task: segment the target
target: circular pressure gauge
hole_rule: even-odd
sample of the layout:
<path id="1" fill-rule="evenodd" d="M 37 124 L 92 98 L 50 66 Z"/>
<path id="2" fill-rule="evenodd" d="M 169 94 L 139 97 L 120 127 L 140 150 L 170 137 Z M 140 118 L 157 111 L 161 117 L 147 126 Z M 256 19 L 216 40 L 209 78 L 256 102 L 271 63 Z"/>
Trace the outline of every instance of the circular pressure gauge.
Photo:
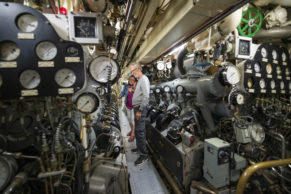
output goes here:
<path id="1" fill-rule="evenodd" d="M 38 57 L 42 60 L 51 60 L 55 58 L 57 54 L 57 48 L 55 44 L 51 42 L 47 41 L 42 41 L 44 42 L 40 42 L 37 46 L 36 49 L 36 53 Z"/>
<path id="2" fill-rule="evenodd" d="M 282 61 L 286 61 L 287 56 L 285 52 L 283 52 L 282 55 Z"/>
<path id="3" fill-rule="evenodd" d="M 178 88 L 176 89 L 178 93 L 182 93 L 184 89 L 184 87 L 180 85 L 176 87 Z"/>
<path id="4" fill-rule="evenodd" d="M 166 68 L 169 69 L 173 68 L 172 67 L 172 63 L 171 62 L 167 62 L 166 64 Z"/>
<path id="5" fill-rule="evenodd" d="M 71 57 L 75 57 L 79 55 L 79 51 L 78 48 L 71 46 L 66 49 L 66 54 Z"/>
<path id="6" fill-rule="evenodd" d="M 253 78 L 249 77 L 247 81 L 247 84 L 248 88 L 252 88 L 254 84 Z"/>
<path id="7" fill-rule="evenodd" d="M 275 81 L 273 80 L 271 80 L 271 89 L 275 89 L 276 85 Z"/>
<path id="8" fill-rule="evenodd" d="M 261 71 L 261 67 L 259 63 L 257 61 L 254 65 L 254 69 L 256 73 L 260 73 Z"/>
<path id="9" fill-rule="evenodd" d="M 273 60 L 277 60 L 278 56 L 277 51 L 275 50 L 272 51 L 272 56 Z"/>
<path id="10" fill-rule="evenodd" d="M 15 60 L 20 54 L 20 49 L 17 45 L 17 44 L 11 41 L 5 41 L 0 43 L 0 59 L 3 60 L 8 61 Z"/>
<path id="11" fill-rule="evenodd" d="M 266 58 L 268 54 L 266 48 L 263 47 L 261 50 L 261 54 L 263 58 Z"/>
<path id="12" fill-rule="evenodd" d="M 227 67 L 226 74 L 226 79 L 228 83 L 232 85 L 237 84 L 240 80 L 241 75 L 240 74 L 239 69 L 235 66 L 231 65 Z"/>
<path id="13" fill-rule="evenodd" d="M 40 74 L 37 71 L 29 69 L 24 71 L 23 71 L 20 76 L 19 80 L 22 86 L 27 89 L 31 89 L 35 88 L 40 84 L 41 80 Z"/>
<path id="14" fill-rule="evenodd" d="M 280 66 L 278 66 L 277 65 L 276 70 L 277 75 L 281 75 L 282 71 Z"/>
<path id="15" fill-rule="evenodd" d="M 251 137 L 254 142 L 259 143 L 259 144 L 263 142 L 265 138 L 265 132 L 262 126 L 263 125 L 258 124 L 260 123 L 256 123 L 252 125 L 251 130 Z"/>
<path id="16" fill-rule="evenodd" d="M 246 65 L 247 70 L 248 69 L 252 69 L 252 65 L 249 61 Z"/>
<path id="17" fill-rule="evenodd" d="M 272 72 L 272 66 L 269 62 L 269 64 L 267 64 L 266 68 L 266 72 L 269 74 L 273 73 Z"/>
<path id="18" fill-rule="evenodd" d="M 91 93 L 85 93 L 81 95 L 80 95 L 77 100 L 76 105 L 77 103 L 77 109 L 81 112 L 87 114 L 94 113 L 92 112 L 96 111 L 99 105 L 99 101 L 96 95 L 95 95 Z"/>
<path id="19" fill-rule="evenodd" d="M 58 70 L 55 75 L 55 80 L 58 85 L 62 87 L 71 87 L 76 81 L 76 76 L 74 72 L 71 69 L 65 68 Z"/>
<path id="20" fill-rule="evenodd" d="M 158 88 L 154 91 L 158 94 L 160 93 L 160 89 Z"/>
<path id="21" fill-rule="evenodd" d="M 101 87 L 98 87 L 96 90 L 99 95 L 102 96 L 105 94 L 105 89 Z"/>
<path id="22" fill-rule="evenodd" d="M 280 89 L 283 90 L 284 90 L 285 86 L 284 81 L 281 81 L 280 84 Z"/>
<path id="23" fill-rule="evenodd" d="M 89 72 L 93 79 L 98 82 L 103 84 L 108 82 L 109 80 L 113 82 L 111 83 L 115 83 L 119 77 L 120 71 L 118 63 L 114 60 L 106 56 L 99 56 L 94 59 L 93 59 L 89 65 Z"/>
<path id="24" fill-rule="evenodd" d="M 37 27 L 38 26 L 38 22 L 35 16 L 34 16 L 30 14 L 24 14 L 19 17 L 18 17 L 17 21 L 17 25 L 19 29 L 23 32 L 30 32 L 34 31 Z"/>
<path id="25" fill-rule="evenodd" d="M 240 94 L 237 94 L 236 98 L 236 102 L 239 106 L 240 105 L 244 104 L 245 100 L 244 95 L 239 93 Z"/>
<path id="26" fill-rule="evenodd" d="M 170 87 L 169 86 L 165 86 L 164 88 L 164 92 L 170 92 Z"/>
<path id="27" fill-rule="evenodd" d="M 264 79 L 261 79 L 259 83 L 260 88 L 263 89 L 266 87 L 266 84 Z"/>
<path id="28" fill-rule="evenodd" d="M 165 66 L 163 62 L 158 62 L 157 65 L 157 69 L 160 71 L 164 70 Z"/>
<path id="29" fill-rule="evenodd" d="M 285 71 L 286 76 L 290 76 L 290 72 L 289 68 L 286 68 Z"/>

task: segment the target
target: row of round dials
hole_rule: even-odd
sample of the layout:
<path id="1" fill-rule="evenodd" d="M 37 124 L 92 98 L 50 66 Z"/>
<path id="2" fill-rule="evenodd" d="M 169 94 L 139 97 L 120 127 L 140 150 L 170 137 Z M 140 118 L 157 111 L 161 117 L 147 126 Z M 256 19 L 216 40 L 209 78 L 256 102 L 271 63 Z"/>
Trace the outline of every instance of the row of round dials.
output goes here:
<path id="1" fill-rule="evenodd" d="M 45 60 L 45 61 L 54 59 L 56 57 L 58 50 L 56 46 L 53 42 L 47 41 L 42 41 L 36 46 L 35 50 L 36 54 L 41 60 Z M 10 61 L 14 60 L 18 58 L 20 54 L 20 49 L 16 43 L 11 41 L 5 41 L 0 43 L 0 60 L 9 61 Z M 78 49 L 74 47 L 68 47 L 66 51 L 68 55 L 73 56 L 77 56 L 79 53 Z"/>
<path id="2" fill-rule="evenodd" d="M 261 55 L 263 58 L 267 58 L 269 55 L 269 54 L 266 48 L 262 47 L 264 48 L 261 48 Z M 277 51 L 276 50 L 272 50 L 271 55 L 272 55 L 272 59 L 274 60 L 278 60 L 279 56 Z M 287 55 L 284 51 L 281 56 L 282 60 L 282 61 L 286 61 L 287 59 Z"/>
<path id="3" fill-rule="evenodd" d="M 259 82 L 259 85 L 260 89 L 266 89 L 267 85 L 266 80 L 267 79 L 261 78 Z M 247 81 L 247 84 L 248 88 L 253 88 L 253 87 L 255 84 L 255 82 L 253 78 L 251 77 L 249 77 Z M 270 83 L 270 87 L 272 90 L 276 90 L 277 89 L 275 80 L 271 80 Z M 287 87 L 284 81 L 282 79 L 280 82 L 280 89 L 283 90 L 288 89 L 285 87 Z M 289 82 L 288 87 L 289 90 L 291 90 L 291 82 Z"/>
<path id="4" fill-rule="evenodd" d="M 254 65 L 254 69 L 255 73 L 261 73 L 262 68 L 260 63 L 258 62 L 257 61 Z M 273 71 L 272 65 L 269 62 L 266 66 L 266 70 L 267 74 L 271 74 Z M 276 71 L 277 75 L 281 75 L 282 74 L 282 70 L 280 66 L 276 66 Z M 290 75 L 290 71 L 289 68 L 286 68 L 285 71 L 285 75 L 288 76 Z M 251 63 L 248 63 L 247 65 L 247 69 L 252 69 Z"/>
<path id="5" fill-rule="evenodd" d="M 41 82 L 41 77 L 38 71 L 30 69 L 27 69 L 20 74 L 19 81 L 22 86 L 26 89 L 33 89 L 37 87 L 38 87 Z M 64 87 L 71 87 L 76 81 L 76 76 L 74 72 L 70 69 L 66 68 L 65 68 L 58 70 L 55 74 L 55 81 L 59 86 Z M 0 77 L 0 87 L 2 86 L 3 80 L 1 74 Z"/>

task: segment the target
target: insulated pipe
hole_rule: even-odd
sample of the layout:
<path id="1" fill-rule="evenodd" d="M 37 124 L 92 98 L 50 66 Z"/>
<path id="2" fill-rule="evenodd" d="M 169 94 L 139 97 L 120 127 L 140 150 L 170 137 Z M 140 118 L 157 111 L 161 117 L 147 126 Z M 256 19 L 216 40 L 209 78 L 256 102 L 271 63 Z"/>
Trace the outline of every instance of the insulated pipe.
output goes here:
<path id="1" fill-rule="evenodd" d="M 278 27 L 267 30 L 261 29 L 260 30 L 253 38 L 255 39 L 270 38 L 278 38 L 282 39 L 283 38 L 287 38 L 291 36 L 291 26 L 287 26 L 283 27 Z"/>
<path id="2" fill-rule="evenodd" d="M 184 68 L 184 58 L 188 52 L 187 48 L 184 48 L 178 55 L 177 59 L 177 63 L 178 67 L 179 70 L 182 75 L 186 74 L 186 72 Z"/>
<path id="3" fill-rule="evenodd" d="M 253 2 L 255 5 L 260 7 L 261 6 L 266 6 L 270 4 L 280 5 L 286 7 L 286 6 L 289 7 L 291 6 L 291 1 L 289 0 L 253 0 Z"/>

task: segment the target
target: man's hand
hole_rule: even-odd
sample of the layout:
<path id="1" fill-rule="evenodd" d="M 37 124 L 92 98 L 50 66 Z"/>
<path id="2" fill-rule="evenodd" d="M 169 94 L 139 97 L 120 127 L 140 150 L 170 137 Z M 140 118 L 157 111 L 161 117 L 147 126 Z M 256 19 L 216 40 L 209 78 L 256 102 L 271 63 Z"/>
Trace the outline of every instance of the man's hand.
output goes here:
<path id="1" fill-rule="evenodd" d="M 139 120 L 141 117 L 141 111 L 137 111 L 136 114 L 136 120 Z"/>

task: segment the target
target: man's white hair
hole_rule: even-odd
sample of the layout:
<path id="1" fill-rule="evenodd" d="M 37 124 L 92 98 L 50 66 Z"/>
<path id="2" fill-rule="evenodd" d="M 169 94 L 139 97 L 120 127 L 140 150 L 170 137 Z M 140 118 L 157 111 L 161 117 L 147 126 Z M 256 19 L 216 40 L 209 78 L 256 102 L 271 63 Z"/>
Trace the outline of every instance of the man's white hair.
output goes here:
<path id="1" fill-rule="evenodd" d="M 136 67 L 138 69 L 142 69 L 141 65 L 138 63 L 134 62 L 130 64 L 131 68 L 132 66 L 134 70 Z"/>

